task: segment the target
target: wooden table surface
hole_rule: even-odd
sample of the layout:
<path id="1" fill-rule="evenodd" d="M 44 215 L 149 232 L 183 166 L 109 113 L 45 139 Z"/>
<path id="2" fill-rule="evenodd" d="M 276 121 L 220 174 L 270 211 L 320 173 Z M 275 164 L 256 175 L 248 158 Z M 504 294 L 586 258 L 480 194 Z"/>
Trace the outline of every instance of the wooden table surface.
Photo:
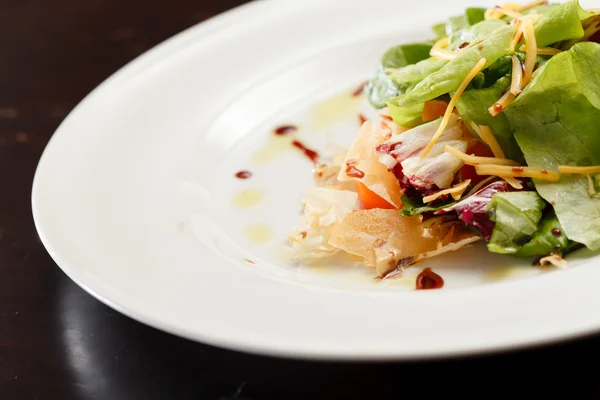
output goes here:
<path id="1" fill-rule="evenodd" d="M 487 398 L 490 393 L 522 398 L 527 390 L 539 397 L 554 397 L 564 390 L 570 399 L 595 398 L 600 394 L 600 380 L 597 374 L 600 336 L 514 353 L 420 363 L 321 363 L 267 358 L 237 353 L 183 340 L 137 323 L 98 302 L 69 280 L 53 262 L 39 241 L 31 218 L 30 193 L 33 174 L 43 148 L 62 119 L 87 93 L 118 68 L 154 45 L 187 27 L 243 2 L 238 0 L 182 0 L 160 1 L 125 0 L 4 0 L 0 2 L 0 180 L 2 184 L 0 230 L 0 400 L 25 399 L 128 399 L 397 399 L 427 398 L 449 393 L 469 397 Z"/>

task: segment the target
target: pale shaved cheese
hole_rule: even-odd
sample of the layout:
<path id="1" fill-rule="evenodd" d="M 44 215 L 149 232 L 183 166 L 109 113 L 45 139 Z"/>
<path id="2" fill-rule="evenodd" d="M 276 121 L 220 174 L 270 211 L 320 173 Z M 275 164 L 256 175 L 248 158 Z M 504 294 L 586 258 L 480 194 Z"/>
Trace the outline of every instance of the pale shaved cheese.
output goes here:
<path id="1" fill-rule="evenodd" d="M 592 197 L 596 195 L 596 193 L 594 183 L 590 175 L 586 175 L 588 182 L 588 192 L 591 198 Z"/>
<path id="2" fill-rule="evenodd" d="M 550 264 L 558 268 L 566 268 L 568 264 L 567 261 L 558 255 L 554 254 L 541 258 L 539 262 L 542 267 L 546 266 Z"/>
<path id="3" fill-rule="evenodd" d="M 540 5 L 547 4 L 548 4 L 548 0 L 538 0 L 534 1 L 525 5 L 520 6 L 518 9 L 518 11 L 524 11 L 535 7 Z"/>
<path id="4" fill-rule="evenodd" d="M 523 82 L 523 68 L 520 61 L 516 55 L 512 55 L 512 76 L 510 90 L 511 93 L 516 96 L 522 92 L 523 88 L 522 84 Z"/>
<path id="5" fill-rule="evenodd" d="M 445 36 L 445 38 L 438 40 L 432 47 L 430 51 L 430 56 L 439 58 L 447 60 L 451 60 L 455 58 L 459 53 L 443 49 L 449 44 L 449 38 Z"/>
<path id="6" fill-rule="evenodd" d="M 516 179 L 512 177 L 503 177 L 503 180 L 507 182 L 509 185 L 518 190 L 523 189 L 523 187 L 521 183 Z"/>
<path id="7" fill-rule="evenodd" d="M 510 166 L 519 166 L 519 164 L 512 160 L 504 158 L 490 157 L 483 157 L 479 156 L 469 155 L 457 149 L 450 146 L 446 145 L 444 149 L 447 152 L 459 158 L 465 162 L 465 164 L 470 165 L 488 164 Z"/>
<path id="8" fill-rule="evenodd" d="M 494 134 L 488 126 L 480 126 L 478 134 L 479 134 L 481 139 L 489 146 L 493 153 L 495 157 L 500 158 L 506 158 L 503 151 L 501 147 L 497 141 Z"/>
<path id="9" fill-rule="evenodd" d="M 522 17 L 522 14 L 516 11 L 509 8 L 499 6 L 495 6 L 494 9 L 497 13 L 497 15 L 506 15 L 511 17 L 515 19 L 518 19 Z"/>
<path id="10" fill-rule="evenodd" d="M 472 235 L 464 238 L 458 241 L 450 243 L 435 250 L 427 252 L 419 256 L 415 261 L 415 262 L 419 260 L 425 259 L 437 256 L 441 254 L 449 252 L 458 250 L 482 239 L 477 235 Z"/>
<path id="11" fill-rule="evenodd" d="M 516 11 L 517 5 L 506 4 L 502 6 L 495 6 L 487 10 L 484 14 L 484 19 L 489 20 L 496 19 L 500 19 L 504 15 L 506 15 L 516 19 L 520 18 L 522 15 Z"/>
<path id="12" fill-rule="evenodd" d="M 509 91 L 511 90 L 508 90 L 497 102 L 488 109 L 489 114 L 493 116 L 495 116 L 502 112 L 504 109 L 508 107 L 508 106 L 516 96 Z"/>
<path id="13" fill-rule="evenodd" d="M 516 167 L 487 164 L 482 164 L 475 166 L 475 168 L 478 175 L 493 175 L 503 177 L 526 177 L 546 180 L 551 182 L 555 182 L 559 180 L 560 176 L 558 173 L 535 167 Z"/>
<path id="14" fill-rule="evenodd" d="M 591 174 L 600 173 L 600 166 L 578 166 L 558 165 L 558 171 L 563 174 L 582 174 L 586 175 Z"/>
<path id="15" fill-rule="evenodd" d="M 458 100 L 466 88 L 472 80 L 484 67 L 487 61 L 485 58 L 482 58 L 469 73 L 458 88 L 449 103 L 438 129 L 426 147 L 425 147 L 420 156 L 422 159 L 426 157 L 438 140 L 447 125 L 453 110 Z"/>
<path id="16" fill-rule="evenodd" d="M 526 55 L 524 64 L 523 81 L 523 87 L 527 85 L 531 79 L 534 68 L 535 67 L 537 51 L 537 44 L 532 20 L 528 18 L 522 20 L 522 22 L 524 41 L 525 39 L 525 47 Z"/>
<path id="17" fill-rule="evenodd" d="M 542 48 L 537 48 L 536 50 L 536 54 L 541 55 L 554 55 L 558 54 L 562 52 L 562 50 L 556 48 L 548 47 L 544 47 Z M 526 46 L 525 45 L 521 45 L 519 49 L 520 51 L 524 51 L 526 50 Z"/>
<path id="18" fill-rule="evenodd" d="M 444 195 L 450 194 L 455 200 L 459 200 L 464 192 L 468 187 L 471 181 L 472 180 L 468 179 L 456 185 L 451 188 L 442 190 L 434 194 L 427 196 L 423 197 L 423 203 L 429 203 L 435 200 Z"/>

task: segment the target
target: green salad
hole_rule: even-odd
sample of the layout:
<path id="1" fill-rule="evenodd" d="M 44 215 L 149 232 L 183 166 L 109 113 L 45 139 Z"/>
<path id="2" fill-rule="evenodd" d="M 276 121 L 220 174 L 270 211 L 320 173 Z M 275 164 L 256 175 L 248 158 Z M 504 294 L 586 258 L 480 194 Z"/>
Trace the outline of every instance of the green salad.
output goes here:
<path id="1" fill-rule="evenodd" d="M 582 244 L 594 251 L 600 249 L 600 174 L 600 105 L 600 50 L 599 37 L 600 15 L 582 8 L 576 0 L 559 4 L 534 3 L 522 6 L 509 5 L 490 9 L 470 8 L 463 14 L 433 27 L 434 39 L 420 43 L 400 45 L 390 49 L 383 55 L 379 71 L 367 86 L 368 99 L 375 108 L 387 107 L 394 122 L 401 127 L 413 127 L 423 124 L 423 113 L 429 101 L 450 101 L 467 77 L 468 84 L 455 100 L 455 108 L 462 121 L 475 137 L 486 142 L 478 133 L 479 127 L 488 127 L 506 159 L 515 161 L 519 167 L 507 162 L 499 168 L 489 167 L 489 174 L 521 181 L 510 190 L 493 194 L 479 217 L 494 223 L 480 224 L 479 229 L 492 229 L 482 233 L 489 239 L 488 248 L 492 252 L 528 256 L 544 256 L 551 253 L 563 255 Z M 405 213 L 413 214 L 435 210 L 431 207 L 414 207 L 418 197 L 432 188 L 412 184 L 405 178 L 406 186 L 413 186 L 412 198 L 405 196 Z M 472 214 L 472 207 L 445 204 L 442 208 Z M 470 214 L 466 222 L 474 222 Z M 591 168 L 567 168 L 571 166 Z"/>
<path id="2" fill-rule="evenodd" d="M 529 258 L 539 265 L 565 266 L 565 255 L 584 246 L 595 252 L 600 249 L 600 43 L 600 12 L 582 8 L 577 0 L 560 3 L 535 2 L 528 4 L 509 4 L 486 8 L 468 8 L 465 12 L 433 27 L 431 35 L 421 42 L 395 46 L 384 53 L 379 66 L 364 89 L 369 101 L 378 111 L 382 121 L 366 121 L 338 169 L 337 181 L 329 183 L 328 189 L 337 189 L 338 193 L 314 192 L 316 196 L 328 196 L 339 202 L 342 191 L 346 197 L 346 209 L 338 215 L 331 234 L 321 226 L 318 231 L 304 230 L 301 236 L 328 250 L 341 250 L 364 259 L 367 265 L 376 265 L 380 276 L 387 270 L 456 249 L 477 240 L 484 240 L 490 252 Z M 351 192 L 356 194 L 359 206 L 353 207 Z M 397 238 L 412 240 L 409 245 Z"/>

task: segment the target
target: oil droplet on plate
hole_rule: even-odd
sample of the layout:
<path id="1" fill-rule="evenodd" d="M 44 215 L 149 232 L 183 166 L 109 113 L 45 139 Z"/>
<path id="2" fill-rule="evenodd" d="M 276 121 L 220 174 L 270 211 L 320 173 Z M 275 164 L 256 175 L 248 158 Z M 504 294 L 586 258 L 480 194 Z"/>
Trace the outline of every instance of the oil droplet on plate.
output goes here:
<path id="1" fill-rule="evenodd" d="M 265 225 L 256 225 L 254 226 L 247 227 L 244 231 L 245 236 L 252 242 L 256 244 L 262 245 L 266 245 L 270 243 L 274 237 L 272 231 L 270 227 Z"/>
<path id="2" fill-rule="evenodd" d="M 493 282 L 508 280 L 516 278 L 531 276 L 536 274 L 540 272 L 540 270 L 534 267 L 528 266 L 517 266 L 510 265 L 506 266 L 502 266 L 494 268 L 486 272 L 483 280 Z"/>
<path id="3" fill-rule="evenodd" d="M 345 120 L 355 121 L 359 106 L 361 102 L 361 97 L 354 96 L 350 93 L 345 92 L 341 94 L 318 103 L 312 106 L 310 110 L 310 132 L 314 133 L 325 130 L 336 124 Z"/>
<path id="4" fill-rule="evenodd" d="M 254 153 L 251 157 L 250 162 L 255 165 L 260 165 L 268 163 L 277 159 L 282 154 L 288 151 L 292 151 L 294 148 L 291 143 L 294 139 L 294 135 L 270 135 L 270 136 L 266 144 L 261 148 L 254 152 Z"/>
<path id="5" fill-rule="evenodd" d="M 264 196 L 262 190 L 258 189 L 247 189 L 239 192 L 234 195 L 233 199 L 233 203 L 236 207 L 241 208 L 251 208 L 257 206 L 262 200 Z"/>

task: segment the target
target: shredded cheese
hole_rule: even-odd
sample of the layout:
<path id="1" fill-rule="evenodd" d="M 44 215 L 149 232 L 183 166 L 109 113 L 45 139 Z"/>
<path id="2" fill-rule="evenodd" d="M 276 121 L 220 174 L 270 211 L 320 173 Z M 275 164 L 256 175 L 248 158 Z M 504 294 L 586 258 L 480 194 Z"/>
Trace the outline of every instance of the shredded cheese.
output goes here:
<path id="1" fill-rule="evenodd" d="M 515 24 L 516 30 L 516 31 L 511 42 L 510 49 L 510 53 L 514 53 L 515 49 L 516 46 L 521 39 L 522 35 L 523 35 L 522 24 L 521 20 L 517 20 Z"/>
<path id="2" fill-rule="evenodd" d="M 460 85 L 451 99 L 448 105 L 441 122 L 436 132 L 430 141 L 421 153 L 420 158 L 422 159 L 426 157 L 439 139 L 448 123 L 454 108 L 458 100 L 466 88 L 472 80 L 484 67 L 487 61 L 485 58 L 481 58 L 481 59 L 468 74 Z"/>
<path id="3" fill-rule="evenodd" d="M 511 90 L 508 90 L 497 102 L 488 109 L 488 111 L 490 115 L 495 116 L 502 112 L 504 109 L 508 107 L 508 106 L 516 96 L 509 91 Z"/>
<path id="4" fill-rule="evenodd" d="M 596 192 L 595 188 L 594 183 L 590 175 L 586 175 L 588 182 L 588 193 L 590 196 L 591 197 L 595 196 Z"/>
<path id="5" fill-rule="evenodd" d="M 483 164 L 511 166 L 518 166 L 519 164 L 512 160 L 507 159 L 503 158 L 489 157 L 483 157 L 479 156 L 469 155 L 453 147 L 446 145 L 444 149 L 446 153 L 447 152 L 459 158 L 464 161 L 468 165 L 476 165 Z"/>
<path id="6" fill-rule="evenodd" d="M 516 178 L 512 177 L 503 177 L 503 180 L 507 182 L 509 185 L 518 190 L 522 189 L 523 187 L 522 185 Z"/>
<path id="7" fill-rule="evenodd" d="M 451 60 L 455 58 L 459 53 L 443 49 L 449 44 L 449 38 L 445 36 L 445 38 L 438 40 L 432 47 L 430 51 L 430 56 L 439 58 L 447 60 Z"/>
<path id="8" fill-rule="evenodd" d="M 510 16 L 515 19 L 522 17 L 522 15 L 515 9 L 519 6 L 511 4 L 507 4 L 503 6 L 495 6 L 487 10 L 484 14 L 484 19 L 489 20 L 496 19 L 500 19 L 504 15 Z"/>
<path id="9" fill-rule="evenodd" d="M 583 174 L 587 175 L 591 174 L 600 173 L 600 166 L 576 166 L 558 165 L 558 171 L 563 174 Z"/>
<path id="10" fill-rule="evenodd" d="M 556 48 L 548 47 L 545 47 L 541 48 L 537 48 L 536 53 L 539 55 L 554 55 L 558 54 L 562 52 L 562 50 Z M 521 51 L 525 51 L 526 49 L 525 45 L 521 45 L 519 49 Z"/>
<path id="11" fill-rule="evenodd" d="M 558 173 L 535 167 L 518 167 L 504 166 L 488 164 L 475 165 L 476 173 L 480 175 L 494 175 L 502 178 L 509 177 L 525 177 L 541 179 L 551 182 L 555 182 L 559 180 L 560 176 Z"/>
<path id="12" fill-rule="evenodd" d="M 464 197 L 468 197 L 472 195 L 478 191 L 486 185 L 491 181 L 497 179 L 494 175 L 484 179 L 475 185 Z"/>
<path id="13" fill-rule="evenodd" d="M 491 129 L 487 126 L 480 126 L 479 129 L 480 136 L 482 139 L 490 148 L 495 157 L 500 158 L 506 158 L 501 147 L 497 141 Z"/>
<path id="14" fill-rule="evenodd" d="M 522 12 L 543 4 L 547 4 L 549 0 L 537 0 L 525 5 L 521 5 L 512 3 L 508 3 L 501 6 L 497 6 L 489 9 L 485 11 L 484 18 L 487 20 L 494 19 L 498 19 L 502 17 L 502 15 L 507 15 L 512 17 L 516 19 L 520 17 Z"/>
<path id="15" fill-rule="evenodd" d="M 523 34 L 525 42 L 525 47 L 526 55 L 524 64 L 523 81 L 523 88 L 527 85 L 531 79 L 534 68 L 535 67 L 537 51 L 537 45 L 532 20 L 528 18 L 523 19 Z"/>
<path id="16" fill-rule="evenodd" d="M 464 192 L 468 187 L 471 181 L 472 180 L 468 179 L 456 185 L 451 188 L 438 191 L 437 193 L 427 196 L 423 197 L 423 203 L 429 203 L 444 195 L 449 194 L 455 199 L 453 200 L 459 200 Z"/>
<path id="17" fill-rule="evenodd" d="M 532 79 L 541 71 L 543 67 L 540 67 L 536 69 L 532 74 Z"/>
<path id="18" fill-rule="evenodd" d="M 523 77 L 523 69 L 520 61 L 517 56 L 513 54 L 512 57 L 512 76 L 510 90 L 511 93 L 516 96 L 521 93 L 523 89 L 522 85 Z"/>

